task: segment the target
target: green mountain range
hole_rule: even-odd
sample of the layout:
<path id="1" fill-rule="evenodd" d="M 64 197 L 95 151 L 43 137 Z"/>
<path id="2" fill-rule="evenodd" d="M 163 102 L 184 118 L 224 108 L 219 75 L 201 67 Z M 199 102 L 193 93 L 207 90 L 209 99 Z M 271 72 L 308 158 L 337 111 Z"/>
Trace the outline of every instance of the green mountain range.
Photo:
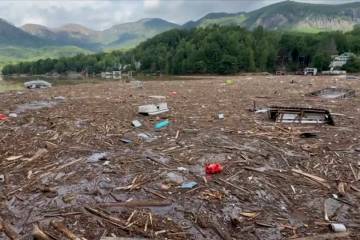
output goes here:
<path id="1" fill-rule="evenodd" d="M 281 30 L 307 32 L 336 31 L 348 31 L 352 30 L 354 25 L 360 24 L 360 2 L 336 5 L 324 4 L 313 4 L 290 1 L 286 1 L 264 7 L 260 9 L 247 13 L 242 12 L 237 14 L 217 13 L 218 14 L 211 13 L 196 21 L 192 21 L 185 24 L 184 27 L 188 28 L 199 27 L 206 27 L 213 24 L 222 25 L 236 25 L 251 29 L 261 26 L 269 30 Z"/>
<path id="2" fill-rule="evenodd" d="M 165 21 L 165 20 L 155 18 L 151 19 L 143 19 L 139 21 L 115 25 L 108 29 L 101 31 L 96 31 L 77 24 L 68 24 L 56 29 L 51 29 L 44 26 L 32 24 L 27 24 L 21 27 L 23 31 L 27 32 L 33 36 L 55 42 L 61 44 L 73 45 L 94 51 L 134 47 L 139 43 L 158 34 L 171 29 L 179 27 L 179 25 Z"/>
<path id="3" fill-rule="evenodd" d="M 351 31 L 356 24 L 360 24 L 360 2 L 336 5 L 312 4 L 289 1 L 285 1 L 250 12 L 230 13 L 211 13 L 195 21 L 190 21 L 183 25 L 179 25 L 157 18 L 150 18 L 128 23 L 118 24 L 102 31 L 93 30 L 84 26 L 76 24 L 68 24 L 58 28 L 54 28 L 33 24 L 27 24 L 19 28 L 5 21 L 0 19 L 0 66 L 5 63 L 34 60 L 45 57 L 56 58 L 63 56 L 71 56 L 80 53 L 91 53 L 103 51 L 110 51 L 116 49 L 128 49 L 134 47 L 141 42 L 165 31 L 176 28 L 201 28 L 213 25 L 235 25 L 250 29 L 262 26 L 266 29 L 315 33 L 323 31 Z"/>
<path id="4" fill-rule="evenodd" d="M 135 22 L 120 24 L 112 27 L 103 31 L 92 30 L 81 25 L 77 24 L 68 24 L 61 27 L 52 29 L 45 26 L 34 24 L 28 24 L 24 25 L 20 28 L 14 26 L 4 20 L 0 19 L 0 67 L 8 63 L 15 63 L 19 61 L 31 61 L 43 58 L 52 58 L 67 57 L 79 54 L 85 54 L 116 49 L 122 49 L 134 47 L 141 42 L 158 34 L 171 29 L 179 27 L 178 25 L 163 20 L 154 18 L 156 19 L 145 19 Z"/>

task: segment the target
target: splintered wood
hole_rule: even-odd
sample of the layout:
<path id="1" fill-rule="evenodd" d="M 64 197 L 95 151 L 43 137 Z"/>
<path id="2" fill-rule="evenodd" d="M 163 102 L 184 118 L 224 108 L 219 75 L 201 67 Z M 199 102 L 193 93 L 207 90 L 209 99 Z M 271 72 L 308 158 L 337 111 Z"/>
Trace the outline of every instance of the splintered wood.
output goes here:
<path id="1" fill-rule="evenodd" d="M 252 75 L 248 76 L 192 76 L 171 78 L 164 76 L 156 81 L 144 81 L 140 89 L 133 82 L 113 81 L 67 85 L 58 84 L 50 89 L 0 93 L 0 113 L 6 115 L 17 111 L 18 107 L 30 106 L 14 117 L 0 123 L 0 239 L 69 239 L 73 240 L 128 239 L 157 239 L 161 240 L 214 239 L 304 239 L 358 239 L 359 235 L 360 167 L 359 159 L 360 149 L 360 95 L 349 99 L 331 100 L 307 97 L 308 93 L 331 86 L 359 91 L 360 81 L 330 76 L 321 77 Z M 286 124 L 269 121 L 267 113 L 270 106 L 297 108 L 301 107 L 328 109 L 332 114 L 335 126 L 320 124 Z M 166 102 L 170 111 L 152 116 L 138 115 L 138 106 L 157 104 L 159 100 Z M 206 174 L 205 168 L 211 164 L 221 165 L 221 171 L 215 174 Z M 329 227 L 333 222 L 346 226 L 346 232 L 339 233 Z M 169 125 L 155 130 L 155 125 L 168 119 Z M 136 120 L 138 127 L 131 125 Z"/>

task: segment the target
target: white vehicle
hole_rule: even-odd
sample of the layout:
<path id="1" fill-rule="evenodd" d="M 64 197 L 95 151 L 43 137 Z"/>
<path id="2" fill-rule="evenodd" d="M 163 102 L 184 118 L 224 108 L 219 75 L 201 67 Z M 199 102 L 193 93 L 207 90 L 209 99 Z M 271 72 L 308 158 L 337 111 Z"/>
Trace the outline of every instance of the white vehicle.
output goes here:
<path id="1" fill-rule="evenodd" d="M 317 68 L 306 68 L 305 67 L 304 72 L 305 77 L 306 75 L 310 75 L 314 76 L 317 75 Z"/>

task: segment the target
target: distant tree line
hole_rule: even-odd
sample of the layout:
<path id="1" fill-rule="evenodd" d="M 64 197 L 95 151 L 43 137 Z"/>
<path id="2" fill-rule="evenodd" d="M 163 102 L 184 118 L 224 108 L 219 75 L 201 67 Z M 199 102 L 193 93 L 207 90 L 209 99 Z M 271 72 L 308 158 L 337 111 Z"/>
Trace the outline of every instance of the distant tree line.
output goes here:
<path id="1" fill-rule="evenodd" d="M 135 48 L 124 52 L 118 51 L 88 55 L 83 54 L 68 58 L 38 60 L 34 62 L 23 62 L 13 65 L 7 65 L 2 70 L 3 74 L 27 74 L 64 73 L 70 71 L 78 72 L 97 73 L 107 71 L 118 70 L 120 65 L 130 65 L 134 70 L 137 62 L 141 62 L 140 71 L 145 73 L 184 74 L 233 74 L 241 72 L 272 72 L 279 70 L 297 71 L 309 66 L 318 68 L 320 70 L 327 70 L 331 60 L 331 56 L 345 52 L 351 52 L 360 56 L 360 27 L 355 27 L 353 31 L 345 33 L 341 32 L 325 32 L 316 34 L 291 32 L 265 31 L 261 26 L 252 31 L 237 26 L 224 27 L 214 26 L 207 28 L 201 28 L 189 30 L 177 29 L 160 34 L 142 43 Z M 360 59 L 354 57 L 345 67 L 347 71 L 360 72 Z"/>

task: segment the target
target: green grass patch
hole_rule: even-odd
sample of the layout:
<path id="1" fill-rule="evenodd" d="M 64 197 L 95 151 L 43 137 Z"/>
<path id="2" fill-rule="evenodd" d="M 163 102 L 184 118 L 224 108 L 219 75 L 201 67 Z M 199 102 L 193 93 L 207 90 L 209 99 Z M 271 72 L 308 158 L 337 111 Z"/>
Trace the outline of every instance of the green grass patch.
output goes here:
<path id="1" fill-rule="evenodd" d="M 213 25 L 225 26 L 232 25 L 240 25 L 246 20 L 246 16 L 244 15 L 241 15 L 237 16 L 225 17 L 214 19 L 207 19 L 203 21 L 200 25 L 200 27 L 205 27 L 203 28 Z"/>

